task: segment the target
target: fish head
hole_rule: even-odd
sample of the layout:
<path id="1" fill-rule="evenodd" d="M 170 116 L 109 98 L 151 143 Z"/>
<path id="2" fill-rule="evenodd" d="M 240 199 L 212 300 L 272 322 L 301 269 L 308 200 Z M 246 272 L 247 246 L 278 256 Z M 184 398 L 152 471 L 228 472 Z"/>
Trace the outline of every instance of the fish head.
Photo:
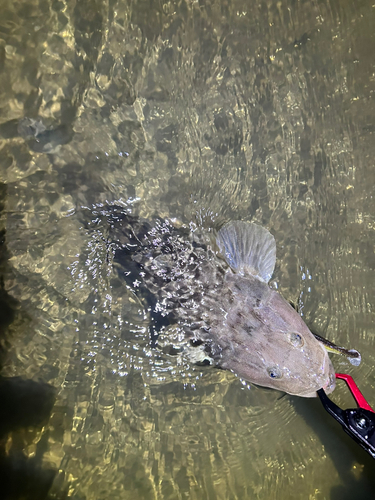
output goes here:
<path id="1" fill-rule="evenodd" d="M 335 374 L 332 364 L 324 347 L 309 330 L 298 313 L 275 291 L 270 289 L 267 284 L 273 272 L 276 259 L 276 241 L 268 230 L 256 224 L 243 221 L 232 221 L 223 226 L 217 234 L 216 243 L 220 253 L 230 268 L 226 274 L 226 284 L 233 296 L 233 300 L 228 302 L 224 327 L 220 340 L 224 346 L 221 353 L 221 366 L 231 370 L 244 379 L 255 384 L 281 390 L 290 394 L 307 397 L 316 396 L 316 391 L 323 388 L 327 394 L 335 389 Z M 225 296 L 223 292 L 221 299 Z"/>
<path id="2" fill-rule="evenodd" d="M 335 389 L 335 372 L 331 361 L 323 346 L 314 338 L 310 331 L 281 331 L 273 335 L 272 346 L 262 351 L 266 344 L 258 345 L 258 358 L 261 362 L 261 368 L 253 379 L 254 383 L 282 391 L 292 395 L 303 397 L 316 397 L 319 389 L 323 388 L 327 395 Z"/>
<path id="3" fill-rule="evenodd" d="M 325 348 L 312 334 L 297 312 L 276 292 L 269 289 L 256 308 L 243 300 L 237 311 L 232 309 L 227 318 L 227 326 L 235 333 L 231 338 L 230 347 L 223 351 L 223 367 L 231 370 L 242 378 L 257 385 L 276 389 L 294 395 L 305 397 L 315 397 L 317 390 L 323 388 L 328 395 L 335 389 L 335 371 Z"/>

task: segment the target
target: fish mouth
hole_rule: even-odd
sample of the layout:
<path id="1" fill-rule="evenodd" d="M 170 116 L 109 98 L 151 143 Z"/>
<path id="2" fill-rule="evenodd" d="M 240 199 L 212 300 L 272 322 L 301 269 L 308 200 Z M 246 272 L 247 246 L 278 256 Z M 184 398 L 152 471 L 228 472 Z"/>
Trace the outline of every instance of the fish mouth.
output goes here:
<path id="1" fill-rule="evenodd" d="M 304 397 L 310 398 L 311 397 L 317 397 L 317 393 L 316 391 L 322 388 L 326 394 L 332 393 L 335 388 L 336 384 L 336 378 L 334 369 L 330 359 L 329 359 L 327 355 L 327 359 L 324 365 L 324 372 L 328 371 L 328 373 L 324 379 L 325 383 L 321 385 L 314 391 L 309 390 L 304 393 L 300 393 L 297 395 Z M 327 368 L 327 363 L 329 364 Z"/>
<path id="2" fill-rule="evenodd" d="M 330 373 L 328 380 L 324 386 L 322 387 L 326 394 L 328 394 L 332 393 L 335 388 L 336 384 L 335 373 L 333 372 L 334 373 Z"/>
<path id="3" fill-rule="evenodd" d="M 324 365 L 324 372 L 326 372 L 327 366 L 328 363 L 328 375 L 326 383 L 322 386 L 322 387 L 326 394 L 328 394 L 332 393 L 335 388 L 336 384 L 336 380 L 335 371 L 331 361 L 327 354 L 326 355 L 326 359 Z"/>
<path id="4" fill-rule="evenodd" d="M 325 384 L 321 387 L 327 395 L 333 392 L 336 386 L 336 378 L 334 369 L 332 364 L 329 358 L 328 357 L 329 368 L 329 372 Z M 313 397 L 317 397 L 317 392 L 313 393 Z"/>

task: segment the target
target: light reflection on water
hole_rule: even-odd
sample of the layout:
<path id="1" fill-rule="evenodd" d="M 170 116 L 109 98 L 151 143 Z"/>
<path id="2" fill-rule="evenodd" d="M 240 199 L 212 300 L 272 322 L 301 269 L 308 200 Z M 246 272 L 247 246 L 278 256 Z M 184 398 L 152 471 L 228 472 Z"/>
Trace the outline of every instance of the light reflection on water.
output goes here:
<path id="1" fill-rule="evenodd" d="M 370 2 L 250 2 L 110 3 L 100 1 L 4 3 L 0 23 L 0 163 L 4 208 L 1 215 L 10 259 L 2 266 L 6 293 L 16 300 L 14 321 L 8 328 L 2 374 L 43 381 L 57 388 L 57 397 L 48 425 L 25 434 L 19 428 L 6 436 L 6 451 L 21 450 L 47 470 L 57 470 L 51 494 L 75 499 L 138 498 L 240 499 L 245 498 L 370 498 L 375 485 L 370 473 L 372 463 L 329 419 L 317 401 L 286 397 L 272 391 L 244 387 L 231 373 L 193 365 L 183 356 L 169 354 L 150 345 L 148 308 L 130 292 L 113 268 L 113 251 L 99 213 L 106 204 L 117 204 L 133 215 L 169 217 L 184 225 L 208 227 L 230 219 L 254 220 L 268 227 L 277 239 L 278 260 L 273 283 L 285 297 L 301 305 L 306 323 L 335 343 L 360 350 L 363 362 L 357 369 L 341 358 L 334 358 L 336 370 L 351 373 L 367 398 L 375 404 L 373 309 L 375 260 L 374 245 L 373 93 L 374 9 Z M 334 395 L 339 404 L 353 404 L 340 386 Z"/>

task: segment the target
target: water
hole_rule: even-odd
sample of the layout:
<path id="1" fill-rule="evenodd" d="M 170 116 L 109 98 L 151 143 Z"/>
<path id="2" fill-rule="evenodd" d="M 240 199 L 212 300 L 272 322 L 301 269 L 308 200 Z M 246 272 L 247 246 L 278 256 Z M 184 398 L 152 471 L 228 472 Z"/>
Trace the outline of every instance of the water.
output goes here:
<path id="1" fill-rule="evenodd" d="M 185 356 L 171 356 L 149 345 L 149 318 L 145 305 L 135 300 L 114 270 L 105 224 L 97 221 L 101 206 L 115 204 L 140 217 L 170 217 L 179 224 L 208 227 L 230 219 L 253 220 L 268 227 L 277 240 L 278 260 L 273 283 L 286 298 L 298 303 L 308 325 L 337 344 L 360 350 L 363 359 L 359 368 L 339 357 L 333 358 L 336 370 L 352 374 L 370 404 L 375 405 L 374 285 L 375 173 L 373 159 L 375 69 L 373 60 L 375 9 L 370 2 L 309 1 L 261 2 L 189 2 L 21 1 L 16 3 L 3 0 L 0 24 L 0 155 L 2 218 L 6 245 L 0 262 L 3 278 L 2 375 L 36 382 L 45 407 L 31 409 L 32 401 L 24 402 L 26 415 L 37 415 L 27 423 L 15 421 L 3 433 L 1 460 L 11 471 L 26 470 L 14 498 L 127 499 L 301 499 L 372 498 L 375 486 L 372 474 L 373 461 L 353 443 L 325 413 L 318 400 L 303 400 L 256 388 L 248 389 L 232 374 L 209 367 L 194 366 Z M 341 384 L 334 395 L 338 404 L 353 405 Z M 54 404 L 49 385 L 56 388 Z"/>

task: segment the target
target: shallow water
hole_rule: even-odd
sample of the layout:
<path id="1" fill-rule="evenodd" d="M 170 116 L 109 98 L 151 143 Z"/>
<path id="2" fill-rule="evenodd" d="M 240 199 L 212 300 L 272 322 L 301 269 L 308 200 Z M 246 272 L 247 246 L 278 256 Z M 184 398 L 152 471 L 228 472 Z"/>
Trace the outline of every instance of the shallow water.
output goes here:
<path id="1" fill-rule="evenodd" d="M 374 498 L 373 461 L 347 437 L 316 400 L 304 400 L 245 385 L 231 373 L 193 365 L 186 357 L 168 355 L 150 345 L 148 308 L 136 301 L 114 269 L 106 226 L 97 219 L 103 205 L 119 205 L 134 215 L 168 217 L 185 226 L 209 228 L 230 219 L 252 220 L 268 227 L 277 240 L 278 260 L 273 283 L 287 299 L 298 303 L 308 325 L 335 343 L 361 351 L 362 365 L 353 368 L 344 358 L 333 357 L 336 370 L 352 374 L 370 404 L 375 405 L 374 285 L 375 281 L 374 96 L 375 87 L 374 42 L 375 9 L 371 2 L 307 1 L 213 2 L 27 1 L 3 1 L 0 23 L 0 157 L 2 213 L 6 249 L 1 260 L 5 319 L 1 352 L 2 375 L 47 383 L 57 389 L 50 418 L 25 430 L 22 424 L 3 434 L 1 456 L 11 457 L 18 451 L 35 463 L 49 493 L 39 491 L 42 481 L 35 481 L 25 498 L 118 499 L 299 499 Z M 353 405 L 342 384 L 335 392 L 336 403 Z"/>

